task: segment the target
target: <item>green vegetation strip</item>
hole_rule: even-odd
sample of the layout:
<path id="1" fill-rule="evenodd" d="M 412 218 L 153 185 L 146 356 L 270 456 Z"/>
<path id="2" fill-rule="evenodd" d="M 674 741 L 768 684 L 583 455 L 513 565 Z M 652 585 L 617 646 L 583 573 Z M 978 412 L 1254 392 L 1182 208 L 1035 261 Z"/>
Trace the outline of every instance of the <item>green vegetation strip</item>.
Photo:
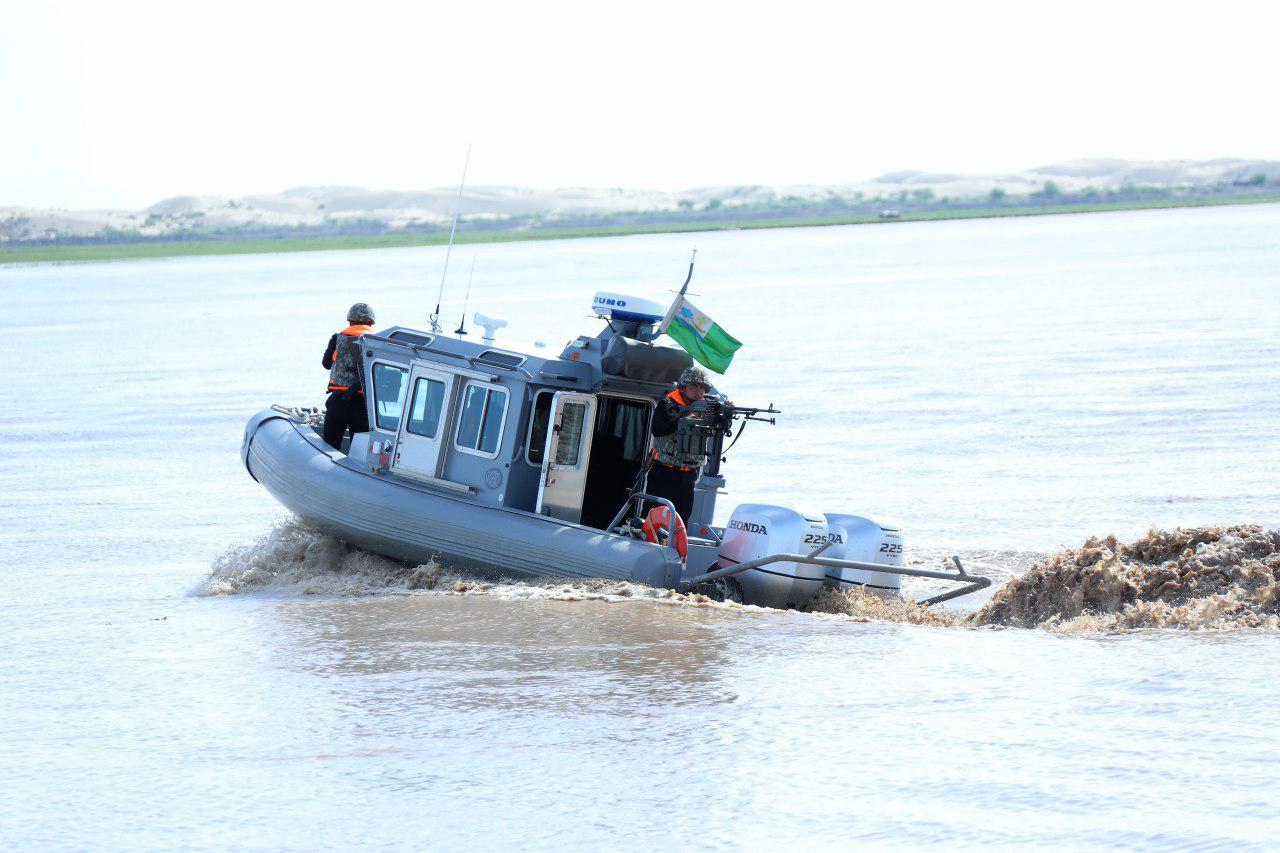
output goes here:
<path id="1" fill-rule="evenodd" d="M 798 217 L 700 222 L 666 222 L 643 225 L 598 226 L 457 232 L 455 242 L 461 244 L 567 239 L 648 234 L 820 226 L 1067 214 L 1165 208 L 1280 203 L 1280 193 L 1242 197 L 1100 202 L 1031 206 L 1002 206 L 905 212 L 891 220 L 872 215 L 817 217 Z M 0 247 L 0 264 L 106 261 L 185 256 L 346 250 L 444 245 L 447 241 L 447 232 L 242 240 L 193 240 L 182 241 Z"/>

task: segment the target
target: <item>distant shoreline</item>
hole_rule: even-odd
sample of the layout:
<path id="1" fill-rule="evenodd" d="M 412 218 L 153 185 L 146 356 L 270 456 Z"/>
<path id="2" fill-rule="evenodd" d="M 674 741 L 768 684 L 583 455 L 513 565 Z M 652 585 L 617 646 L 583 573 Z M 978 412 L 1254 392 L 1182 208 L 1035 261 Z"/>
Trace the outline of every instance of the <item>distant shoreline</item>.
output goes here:
<path id="1" fill-rule="evenodd" d="M 530 229 L 458 231 L 454 241 L 459 244 L 472 244 L 657 234 L 786 228 L 1055 215 L 1136 210 L 1280 203 L 1280 193 L 1214 198 L 1130 200 L 1006 207 L 999 206 L 902 212 L 891 218 L 873 215 L 830 216 L 658 223 L 647 225 L 590 226 Z M 288 237 L 261 239 L 158 241 L 25 246 L 0 246 L 0 265 L 116 261 L 172 257 L 398 248 L 443 245 L 449 240 L 446 232 L 338 236 Z"/>

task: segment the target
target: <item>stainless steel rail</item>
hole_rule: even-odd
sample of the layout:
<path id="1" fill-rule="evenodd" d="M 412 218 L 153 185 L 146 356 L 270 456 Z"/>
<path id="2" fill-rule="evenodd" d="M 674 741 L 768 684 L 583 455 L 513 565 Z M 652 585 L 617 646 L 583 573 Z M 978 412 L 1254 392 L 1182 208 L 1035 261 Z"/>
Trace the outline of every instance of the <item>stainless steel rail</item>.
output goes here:
<path id="1" fill-rule="evenodd" d="M 807 555 L 793 554 L 776 554 L 720 568 L 695 577 L 682 583 L 682 592 L 699 585 L 777 562 L 791 562 L 835 568 L 846 568 L 907 576 L 954 581 L 966 584 L 960 588 L 918 602 L 926 607 L 975 592 L 991 585 L 990 578 L 967 573 L 957 555 L 951 558 L 958 570 L 954 573 L 823 557 L 818 555 L 829 547 L 829 543 Z"/>
<path id="2" fill-rule="evenodd" d="M 834 543 L 829 541 L 808 554 L 776 554 L 716 569 L 678 584 L 678 591 L 685 592 L 699 585 L 778 562 L 793 562 L 833 568 L 844 568 L 958 582 L 964 586 L 929 598 L 917 603 L 928 606 L 951 600 L 988 587 L 993 583 L 988 577 L 969 574 L 964 568 L 958 556 L 950 557 L 956 567 L 955 573 L 832 558 L 820 556 Z M 668 500 L 637 492 L 631 495 L 617 513 L 607 529 L 614 534 L 619 534 L 619 525 L 635 502 L 646 500 L 666 506 L 675 517 L 674 505 Z M 675 548 L 669 537 L 668 547 Z"/>
<path id="3" fill-rule="evenodd" d="M 607 529 L 611 533 L 619 535 L 619 525 L 624 517 L 631 518 L 628 511 L 635 502 L 647 500 L 665 506 L 669 510 L 671 519 L 679 517 L 672 502 L 665 498 L 656 497 L 645 493 L 636 492 L 629 497 L 612 520 Z M 680 557 L 674 542 L 674 537 L 668 536 L 667 546 Z M 661 528 L 664 533 L 665 528 Z"/>

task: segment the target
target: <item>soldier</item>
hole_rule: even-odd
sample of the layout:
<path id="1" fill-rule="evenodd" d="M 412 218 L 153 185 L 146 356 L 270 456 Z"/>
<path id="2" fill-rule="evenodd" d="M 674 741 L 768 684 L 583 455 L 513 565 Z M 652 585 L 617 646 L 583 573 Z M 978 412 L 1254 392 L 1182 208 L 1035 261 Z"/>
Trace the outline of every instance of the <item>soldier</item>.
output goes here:
<path id="1" fill-rule="evenodd" d="M 690 405 L 702 400 L 711 389 L 711 384 L 705 372 L 700 368 L 690 366 L 679 376 L 677 389 L 668 394 L 659 404 L 654 413 L 651 432 L 656 439 L 646 489 L 648 494 L 669 499 L 682 519 L 688 520 L 693 507 L 694 488 L 703 466 L 707 461 L 705 455 L 688 455 L 680 453 L 676 439 L 679 420 L 687 413 Z"/>
<path id="2" fill-rule="evenodd" d="M 363 366 L 359 338 L 370 331 L 374 323 L 374 313 L 366 303 L 358 303 L 351 306 L 347 314 L 348 327 L 332 336 L 325 350 L 322 361 L 323 366 L 330 371 L 330 377 L 323 430 L 324 441 L 336 449 L 341 450 L 343 438 L 349 429 L 351 434 L 370 431 L 364 392 Z"/>

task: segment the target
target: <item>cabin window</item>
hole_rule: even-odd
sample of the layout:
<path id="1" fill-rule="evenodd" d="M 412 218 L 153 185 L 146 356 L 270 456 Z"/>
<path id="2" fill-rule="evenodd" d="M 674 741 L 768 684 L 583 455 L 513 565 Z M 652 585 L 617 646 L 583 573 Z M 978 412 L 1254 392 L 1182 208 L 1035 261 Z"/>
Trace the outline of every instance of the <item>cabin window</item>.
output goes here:
<path id="1" fill-rule="evenodd" d="M 408 423 L 406 427 L 409 432 L 429 438 L 435 438 L 439 428 L 442 411 L 446 395 L 446 388 L 443 382 L 428 378 L 418 378 L 415 383 L 413 402 Z"/>
<path id="2" fill-rule="evenodd" d="M 502 433 L 508 394 L 505 389 L 472 382 L 467 384 L 464 392 L 455 443 L 458 448 L 466 452 L 492 457 L 496 457 Z"/>
<path id="3" fill-rule="evenodd" d="M 575 402 L 566 402 L 562 407 L 562 414 L 555 444 L 554 465 L 572 468 L 578 466 L 581 454 L 583 430 L 589 406 L 585 403 Z"/>
<path id="4" fill-rule="evenodd" d="M 377 429 L 393 432 L 398 431 L 399 421 L 403 407 L 403 399 L 409 372 L 405 369 L 377 361 L 372 368 L 372 375 L 374 388 L 375 416 Z"/>
<path id="5" fill-rule="evenodd" d="M 387 336 L 392 340 L 417 346 L 426 347 L 430 345 L 435 339 L 433 336 L 420 334 L 398 329 Z"/>
<path id="6" fill-rule="evenodd" d="M 476 360 L 481 363 L 490 364 L 507 369 L 514 369 L 518 367 L 526 361 L 526 357 L 494 350 L 485 350 Z"/>
<path id="7" fill-rule="evenodd" d="M 543 391 L 536 394 L 531 418 L 526 453 L 527 460 L 530 464 L 538 467 L 542 465 L 554 391 Z"/>

